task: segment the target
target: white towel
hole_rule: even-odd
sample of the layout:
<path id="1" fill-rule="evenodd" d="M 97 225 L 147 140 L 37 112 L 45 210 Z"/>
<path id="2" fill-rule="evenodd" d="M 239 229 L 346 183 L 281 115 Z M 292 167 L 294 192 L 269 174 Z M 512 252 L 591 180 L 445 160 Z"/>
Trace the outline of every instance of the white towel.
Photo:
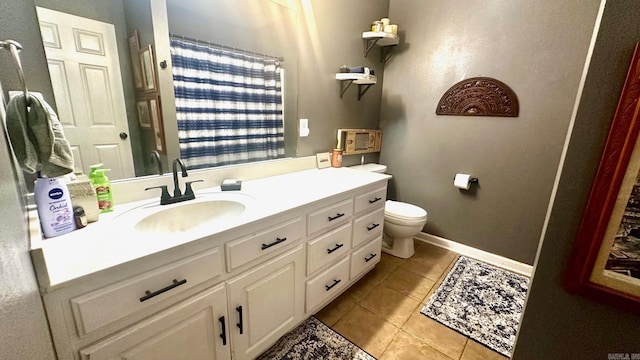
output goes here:
<path id="1" fill-rule="evenodd" d="M 13 149 L 17 159 L 23 170 L 29 173 L 33 173 L 37 170 L 39 163 L 42 175 L 48 177 L 58 177 L 72 172 L 74 168 L 73 157 L 70 146 L 64 135 L 62 125 L 54 111 L 43 99 L 33 95 L 30 96 L 30 102 L 28 106 L 24 95 L 20 94 L 12 98 L 7 106 L 7 128 Z"/>

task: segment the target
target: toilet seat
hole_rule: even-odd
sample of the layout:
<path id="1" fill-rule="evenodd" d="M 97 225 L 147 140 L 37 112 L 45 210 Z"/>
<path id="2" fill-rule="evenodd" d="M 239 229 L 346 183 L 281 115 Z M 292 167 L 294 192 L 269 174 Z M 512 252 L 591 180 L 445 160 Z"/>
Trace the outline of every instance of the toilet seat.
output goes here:
<path id="1" fill-rule="evenodd" d="M 406 222 L 417 222 L 426 221 L 427 217 L 427 212 L 423 209 L 417 206 L 410 204 L 396 201 L 388 200 L 385 203 L 385 218 L 393 222 L 395 221 Z"/>

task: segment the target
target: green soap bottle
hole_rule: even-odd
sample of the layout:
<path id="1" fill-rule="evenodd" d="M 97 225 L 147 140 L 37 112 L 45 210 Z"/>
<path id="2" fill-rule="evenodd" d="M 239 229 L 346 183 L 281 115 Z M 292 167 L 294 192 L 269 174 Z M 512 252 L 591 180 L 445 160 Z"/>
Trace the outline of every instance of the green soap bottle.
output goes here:
<path id="1" fill-rule="evenodd" d="M 113 211 L 114 207 L 114 203 L 113 203 L 111 187 L 108 179 L 105 175 L 105 171 L 110 171 L 110 169 L 101 169 L 92 169 L 93 175 L 91 178 L 91 181 L 96 191 L 98 202 L 98 206 L 101 213 L 105 213 Z"/>

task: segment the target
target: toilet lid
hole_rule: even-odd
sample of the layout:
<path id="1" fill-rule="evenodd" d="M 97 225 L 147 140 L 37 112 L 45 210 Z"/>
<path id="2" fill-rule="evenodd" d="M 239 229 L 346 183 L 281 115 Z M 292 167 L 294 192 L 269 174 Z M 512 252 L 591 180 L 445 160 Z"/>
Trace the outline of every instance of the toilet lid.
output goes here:
<path id="1" fill-rule="evenodd" d="M 368 164 L 350 166 L 350 168 L 354 168 L 353 169 L 366 171 L 380 173 L 385 173 L 387 169 L 388 168 L 384 165 L 375 163 L 366 163 Z"/>
<path id="2" fill-rule="evenodd" d="M 390 200 L 385 201 L 385 215 L 390 216 L 401 219 L 417 219 L 426 218 L 427 212 L 423 209 L 417 206 L 411 204 Z"/>

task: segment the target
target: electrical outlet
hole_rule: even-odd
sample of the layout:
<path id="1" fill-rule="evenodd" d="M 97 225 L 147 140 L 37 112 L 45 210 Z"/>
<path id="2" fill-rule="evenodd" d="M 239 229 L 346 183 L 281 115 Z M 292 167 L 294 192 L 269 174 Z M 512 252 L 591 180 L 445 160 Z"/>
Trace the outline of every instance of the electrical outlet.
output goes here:
<path id="1" fill-rule="evenodd" d="M 309 135 L 308 119 L 300 119 L 299 122 L 299 133 L 300 137 L 305 137 Z"/>

